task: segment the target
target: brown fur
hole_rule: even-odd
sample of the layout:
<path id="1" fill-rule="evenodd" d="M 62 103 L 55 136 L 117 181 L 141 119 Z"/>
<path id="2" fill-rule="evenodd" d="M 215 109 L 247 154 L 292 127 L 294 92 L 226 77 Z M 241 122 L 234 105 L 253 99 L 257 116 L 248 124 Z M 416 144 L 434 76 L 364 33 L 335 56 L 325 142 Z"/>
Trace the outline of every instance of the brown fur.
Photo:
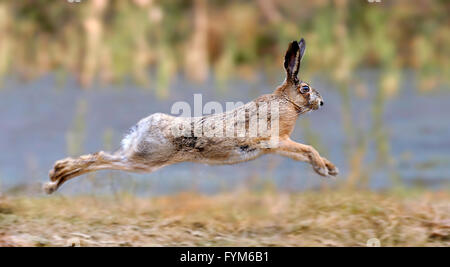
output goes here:
<path id="1" fill-rule="evenodd" d="M 299 81 L 297 76 L 305 49 L 305 43 L 303 39 L 299 42 L 294 41 L 290 44 L 285 57 L 286 80 L 271 94 L 263 95 L 249 103 L 228 112 L 195 118 L 183 118 L 157 113 L 141 120 L 123 141 L 122 149 L 113 154 L 102 152 L 57 161 L 49 174 L 51 182 L 45 185 L 45 189 L 49 194 L 58 189 L 65 181 L 85 173 L 105 169 L 111 169 L 138 172 L 150 172 L 162 167 L 172 164 L 186 161 L 213 164 L 231 164 L 251 160 L 264 154 L 273 153 L 288 157 L 295 160 L 308 162 L 319 175 L 326 176 L 336 176 L 338 172 L 337 168 L 329 161 L 321 156 L 313 147 L 292 141 L 289 137 L 294 129 L 297 118 L 302 114 L 309 111 L 318 109 L 323 103 L 322 98 L 318 92 L 306 83 Z M 273 146 L 267 146 L 266 142 L 273 136 L 271 121 L 272 114 L 268 114 L 267 119 L 268 127 L 256 136 L 249 135 L 251 121 L 255 121 L 260 116 L 258 107 L 266 104 L 269 108 L 275 104 L 279 105 L 279 122 L 278 142 Z M 233 127 L 233 136 L 226 135 L 226 127 Z M 240 125 L 245 131 L 245 136 L 240 136 L 237 131 Z M 175 135 L 173 129 L 185 130 L 183 135 Z M 200 133 L 196 133 L 194 129 L 200 129 Z M 217 131 L 217 135 L 212 135 L 213 131 Z"/>

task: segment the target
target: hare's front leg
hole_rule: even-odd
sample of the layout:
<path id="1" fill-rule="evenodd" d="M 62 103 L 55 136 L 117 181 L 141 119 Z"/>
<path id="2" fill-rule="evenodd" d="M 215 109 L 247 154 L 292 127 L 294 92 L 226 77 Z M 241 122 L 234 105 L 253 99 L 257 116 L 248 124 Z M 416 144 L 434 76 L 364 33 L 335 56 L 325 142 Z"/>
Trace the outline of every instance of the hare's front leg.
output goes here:
<path id="1" fill-rule="evenodd" d="M 278 154 L 289 157 L 295 160 L 309 162 L 313 167 L 313 168 L 319 175 L 326 176 L 330 175 L 335 176 L 339 173 L 338 169 L 335 165 L 325 158 L 321 157 L 319 153 L 311 146 L 297 143 L 289 139 L 281 140 L 276 152 Z"/>

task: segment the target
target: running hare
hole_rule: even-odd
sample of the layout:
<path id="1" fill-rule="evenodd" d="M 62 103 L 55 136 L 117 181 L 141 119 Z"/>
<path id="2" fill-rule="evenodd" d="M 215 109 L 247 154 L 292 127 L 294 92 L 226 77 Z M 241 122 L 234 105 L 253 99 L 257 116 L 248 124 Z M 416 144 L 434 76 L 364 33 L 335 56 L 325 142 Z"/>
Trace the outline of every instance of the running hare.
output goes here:
<path id="1" fill-rule="evenodd" d="M 305 51 L 305 42 L 303 38 L 299 42 L 295 41 L 290 43 L 285 55 L 284 66 L 286 73 L 286 80 L 271 94 L 261 96 L 251 102 L 227 112 L 200 117 L 176 117 L 160 113 L 153 114 L 139 121 L 122 141 L 121 149 L 113 154 L 101 151 L 93 154 L 84 155 L 74 159 L 68 158 L 57 161 L 49 174 L 51 182 L 47 183 L 44 187 L 47 193 L 52 193 L 68 180 L 85 173 L 106 169 L 111 169 L 135 172 L 151 172 L 164 166 L 186 161 L 213 164 L 232 164 L 252 160 L 264 154 L 273 153 L 289 157 L 295 160 L 308 162 L 320 176 L 334 176 L 338 175 L 338 169 L 329 161 L 321 156 L 313 147 L 292 141 L 289 137 L 293 130 L 297 119 L 299 115 L 318 108 L 323 105 L 323 100 L 319 93 L 308 84 L 299 80 L 297 76 L 300 68 L 300 63 Z M 265 124 L 269 127 L 260 127 Z"/>

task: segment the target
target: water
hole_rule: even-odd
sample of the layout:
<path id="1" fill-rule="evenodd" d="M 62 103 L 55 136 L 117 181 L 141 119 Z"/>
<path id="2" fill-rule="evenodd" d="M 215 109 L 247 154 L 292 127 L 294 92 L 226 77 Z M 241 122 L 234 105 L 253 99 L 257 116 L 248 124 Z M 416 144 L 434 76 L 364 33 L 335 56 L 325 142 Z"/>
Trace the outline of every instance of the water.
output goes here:
<path id="1" fill-rule="evenodd" d="M 70 129 L 74 129 L 74 121 L 82 102 L 86 103 L 85 117 L 81 116 L 81 143 L 74 146 L 81 153 L 90 153 L 110 147 L 117 148 L 124 133 L 140 119 L 154 112 L 170 113 L 171 105 L 177 101 L 188 101 L 192 106 L 194 93 L 202 93 L 204 102 L 217 101 L 224 105 L 228 101 L 249 101 L 261 94 L 269 93 L 279 84 L 275 81 L 267 81 L 263 76 L 255 82 L 241 81 L 231 81 L 226 95 L 219 90 L 211 90 L 216 87 L 212 77 L 207 83 L 199 85 L 188 82 L 181 77 L 172 83 L 168 100 L 159 100 L 152 90 L 131 85 L 99 86 L 90 90 L 81 90 L 75 81 L 70 80 L 61 85 L 50 75 L 29 83 L 12 80 L 6 81 L 0 92 L 0 155 L 0 172 L 1 190 L 10 192 L 25 188 L 37 188 L 40 183 L 48 180 L 47 174 L 55 160 L 66 157 L 68 152 L 67 134 Z M 336 180 L 321 178 L 313 172 L 308 164 L 273 155 L 268 155 L 250 162 L 227 166 L 214 166 L 186 163 L 169 166 L 150 174 L 131 174 L 115 171 L 104 171 L 69 181 L 60 190 L 64 193 L 78 193 L 124 191 L 141 194 L 162 194 L 193 190 L 210 193 L 242 187 L 262 188 L 268 186 L 275 186 L 281 190 L 297 191 L 324 185 L 332 186 L 345 178 L 349 171 L 345 148 L 345 138 L 341 120 L 340 98 L 332 83 L 313 78 L 313 87 L 319 90 L 325 101 L 324 108 L 306 115 L 310 122 L 311 130 L 320 141 L 321 152 L 341 169 L 341 175 Z M 387 101 L 384 116 L 384 128 L 388 136 L 391 166 L 371 171 L 369 186 L 376 189 L 392 186 L 393 174 L 407 185 L 419 185 L 432 188 L 448 188 L 450 180 L 450 125 L 448 121 L 450 95 L 448 90 L 440 90 L 427 94 L 418 93 L 413 74 L 407 74 L 398 95 Z M 352 110 L 354 117 L 353 123 L 365 134 L 370 134 L 372 105 L 375 92 L 376 73 L 362 72 L 358 74 L 367 87 L 367 96 L 359 97 L 352 88 Z M 375 145 L 370 136 L 369 151 L 364 159 L 366 163 L 374 162 L 375 156 Z M 298 141 L 305 140 L 300 117 L 292 138 Z M 105 141 L 107 135 L 112 133 L 112 142 Z"/>

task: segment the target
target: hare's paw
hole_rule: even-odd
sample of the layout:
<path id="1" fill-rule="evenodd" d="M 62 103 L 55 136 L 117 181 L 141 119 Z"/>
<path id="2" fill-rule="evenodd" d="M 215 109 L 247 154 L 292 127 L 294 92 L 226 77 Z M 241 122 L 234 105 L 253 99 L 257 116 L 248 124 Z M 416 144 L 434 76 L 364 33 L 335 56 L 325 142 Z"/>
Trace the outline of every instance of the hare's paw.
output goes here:
<path id="1" fill-rule="evenodd" d="M 50 180 L 54 182 L 58 181 L 61 177 L 71 170 L 72 170 L 71 165 L 70 163 L 74 160 L 70 158 L 68 158 L 57 161 L 54 165 L 54 166 L 49 172 L 49 176 Z"/>
<path id="2" fill-rule="evenodd" d="M 321 160 L 317 160 L 315 165 L 314 163 L 313 167 L 314 171 L 320 175 L 326 177 L 333 176 L 337 176 L 339 172 L 338 168 L 332 163 L 325 158 L 321 158 Z"/>
<path id="3" fill-rule="evenodd" d="M 325 177 L 329 175 L 328 170 L 326 166 L 325 165 L 323 166 L 313 166 L 314 171 L 318 174 Z"/>
<path id="4" fill-rule="evenodd" d="M 329 175 L 333 176 L 337 176 L 339 173 L 339 169 L 335 166 L 334 165 L 330 166 L 327 165 L 328 173 Z"/>
<path id="5" fill-rule="evenodd" d="M 337 176 L 339 174 L 339 170 L 334 164 L 327 160 L 328 159 L 323 158 L 324 161 L 328 172 L 328 175 L 335 176 Z"/>
<path id="6" fill-rule="evenodd" d="M 58 187 L 58 183 L 56 182 L 48 182 L 44 184 L 43 189 L 47 194 L 51 194 L 55 191 L 56 191 Z"/>

